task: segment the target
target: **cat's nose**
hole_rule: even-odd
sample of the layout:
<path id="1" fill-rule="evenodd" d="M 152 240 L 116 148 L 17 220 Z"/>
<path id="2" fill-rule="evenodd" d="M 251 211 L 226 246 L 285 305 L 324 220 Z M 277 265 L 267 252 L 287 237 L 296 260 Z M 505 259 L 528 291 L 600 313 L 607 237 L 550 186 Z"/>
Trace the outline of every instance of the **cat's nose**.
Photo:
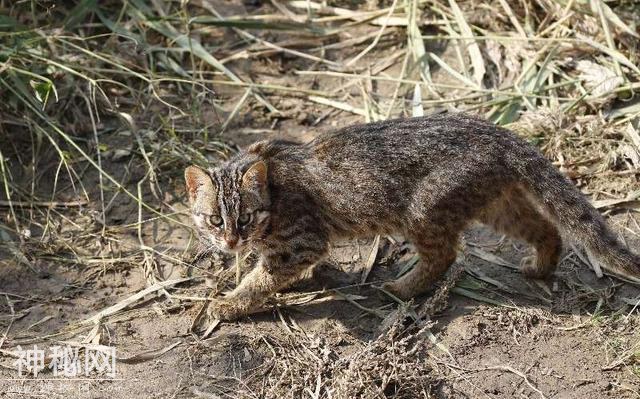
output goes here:
<path id="1" fill-rule="evenodd" d="M 225 242 L 229 249 L 234 249 L 238 242 L 238 237 L 234 236 L 230 237 L 225 237 Z"/>

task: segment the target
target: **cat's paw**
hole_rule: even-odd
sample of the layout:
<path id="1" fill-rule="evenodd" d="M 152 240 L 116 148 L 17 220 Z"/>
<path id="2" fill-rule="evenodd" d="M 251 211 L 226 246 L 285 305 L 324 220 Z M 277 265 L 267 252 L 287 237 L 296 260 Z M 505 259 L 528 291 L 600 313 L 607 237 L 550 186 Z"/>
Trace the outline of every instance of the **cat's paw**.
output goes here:
<path id="1" fill-rule="evenodd" d="M 215 298 L 211 300 L 208 306 L 207 311 L 208 316 L 211 318 L 228 321 L 236 319 L 243 315 L 245 311 L 243 307 L 238 301 L 227 299 L 219 298 Z"/>
<path id="2" fill-rule="evenodd" d="M 543 268 L 538 265 L 538 257 L 531 255 L 533 256 L 527 256 L 521 259 L 520 264 L 520 269 L 523 274 L 528 277 L 534 279 L 546 279 L 550 274 Z"/>

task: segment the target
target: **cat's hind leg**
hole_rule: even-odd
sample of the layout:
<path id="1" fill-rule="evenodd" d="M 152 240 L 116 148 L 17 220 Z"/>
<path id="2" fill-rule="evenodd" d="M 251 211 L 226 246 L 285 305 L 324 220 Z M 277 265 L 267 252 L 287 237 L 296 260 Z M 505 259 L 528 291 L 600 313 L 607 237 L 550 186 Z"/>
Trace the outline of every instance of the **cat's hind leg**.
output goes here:
<path id="1" fill-rule="evenodd" d="M 522 273 L 532 278 L 546 278 L 554 272 L 557 266 L 562 249 L 562 238 L 556 226 L 542 213 L 537 209 L 535 204 L 527 198 L 527 194 L 522 187 L 514 186 L 504 191 L 502 195 L 487 206 L 478 216 L 479 221 L 494 228 L 496 231 L 525 242 L 533 246 L 537 252 L 535 258 L 529 257 L 524 258 L 522 264 Z"/>

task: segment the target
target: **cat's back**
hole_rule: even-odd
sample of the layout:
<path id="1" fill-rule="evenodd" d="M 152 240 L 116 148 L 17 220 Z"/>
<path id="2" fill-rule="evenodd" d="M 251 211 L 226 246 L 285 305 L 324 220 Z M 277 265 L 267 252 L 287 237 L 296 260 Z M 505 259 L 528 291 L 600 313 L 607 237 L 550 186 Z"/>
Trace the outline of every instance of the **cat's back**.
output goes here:
<path id="1" fill-rule="evenodd" d="M 486 156 L 497 152 L 498 148 L 507 144 L 517 144 L 518 139 L 511 133 L 485 120 L 462 113 L 440 114 L 422 117 L 396 119 L 366 124 L 355 125 L 322 135 L 305 145 L 310 155 L 321 161 L 336 165 L 340 164 L 351 165 L 362 163 L 368 164 L 373 160 L 379 162 L 393 162 L 398 166 L 418 160 L 430 160 L 434 162 L 445 159 L 473 156 Z"/>
<path id="2" fill-rule="evenodd" d="M 386 159 L 397 161 L 402 158 L 449 157 L 470 152 L 477 154 L 487 152 L 498 145 L 519 140 L 513 134 L 483 119 L 462 113 L 440 114 L 421 117 L 395 119 L 365 124 L 350 125 L 341 129 L 321 134 L 315 139 L 305 144 L 284 140 L 266 140 L 255 143 L 246 150 L 246 154 L 254 155 L 266 160 L 293 165 L 306 162 L 312 159 L 330 163 L 366 161 L 373 158 L 382 161 Z"/>

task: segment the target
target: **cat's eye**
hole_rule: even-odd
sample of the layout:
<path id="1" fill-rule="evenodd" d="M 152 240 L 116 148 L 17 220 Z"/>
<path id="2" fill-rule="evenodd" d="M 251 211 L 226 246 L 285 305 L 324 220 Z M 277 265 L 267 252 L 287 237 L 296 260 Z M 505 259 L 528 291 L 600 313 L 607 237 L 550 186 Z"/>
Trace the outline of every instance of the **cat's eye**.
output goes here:
<path id="1" fill-rule="evenodd" d="M 212 215 L 211 217 L 210 215 L 209 221 L 212 225 L 220 227 L 223 223 L 223 219 L 218 215 Z"/>
<path id="2" fill-rule="evenodd" d="M 252 214 L 250 213 L 244 213 L 238 217 L 238 222 L 240 225 L 244 225 L 248 224 L 251 220 L 252 218 Z"/>

